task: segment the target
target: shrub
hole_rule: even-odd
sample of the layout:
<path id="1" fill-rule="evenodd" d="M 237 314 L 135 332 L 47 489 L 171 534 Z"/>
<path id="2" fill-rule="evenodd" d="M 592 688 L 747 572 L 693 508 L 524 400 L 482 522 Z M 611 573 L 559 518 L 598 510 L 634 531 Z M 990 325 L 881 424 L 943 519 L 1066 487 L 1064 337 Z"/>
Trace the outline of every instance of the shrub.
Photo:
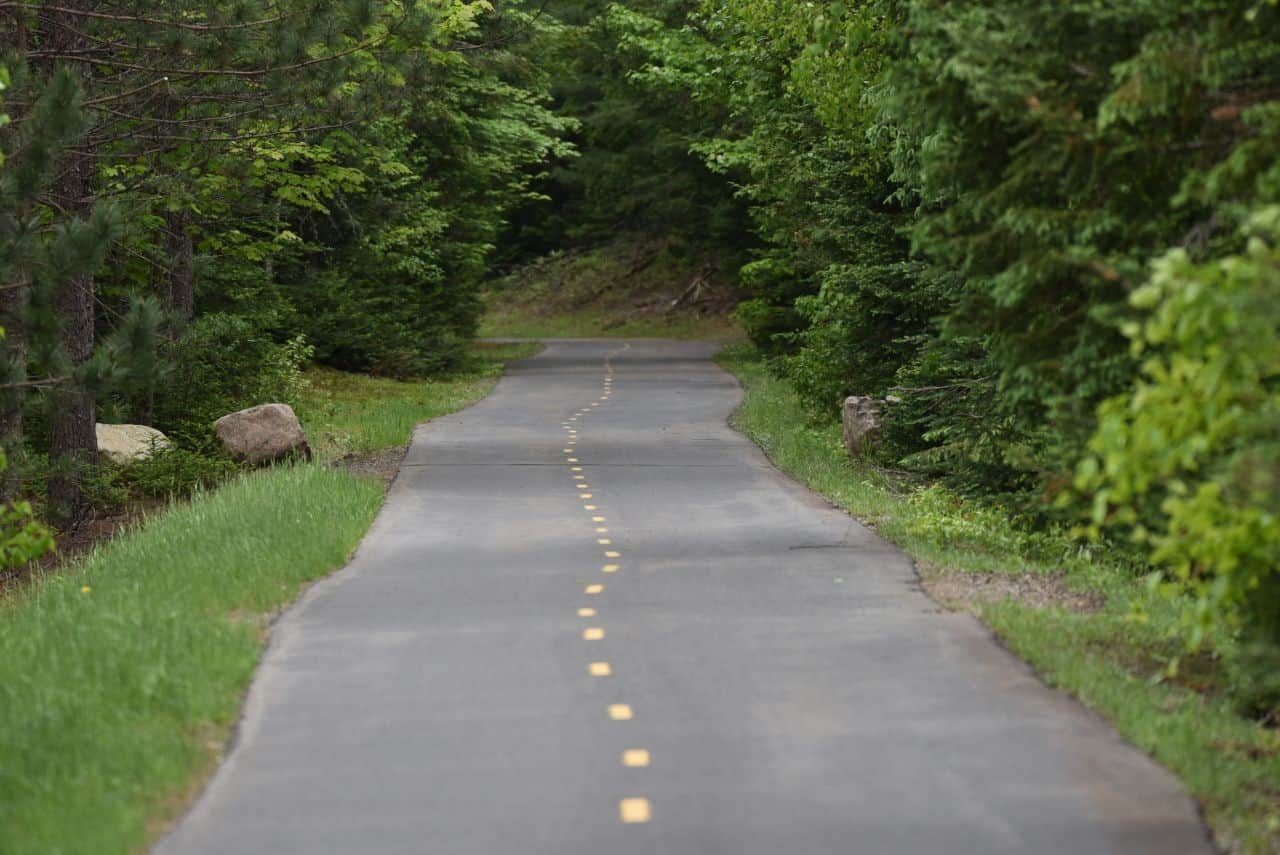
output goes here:
<path id="1" fill-rule="evenodd" d="M 1280 336 L 1280 206 L 1269 206 L 1250 221 L 1247 246 L 1240 252 L 1205 264 L 1194 264 L 1184 249 L 1172 250 L 1155 263 L 1150 282 L 1133 294 L 1132 303 L 1147 315 L 1127 328 L 1135 353 L 1147 355 L 1133 390 L 1102 405 L 1099 426 L 1077 475 L 1077 486 L 1092 496 L 1092 530 L 1119 529 L 1149 550 L 1151 561 L 1168 571 L 1179 590 L 1189 586 L 1198 601 L 1187 641 L 1196 648 L 1217 625 L 1243 629 L 1252 659 L 1280 664 Z M 1280 687 L 1274 679 L 1251 681 L 1256 690 L 1272 694 L 1253 702 L 1280 704 Z"/>
<path id="2" fill-rule="evenodd" d="M 200 317 L 182 337 L 170 345 L 165 357 L 169 364 L 167 381 L 157 395 L 153 423 L 187 449 L 211 449 L 213 441 L 212 422 L 229 412 L 272 401 L 296 405 L 307 382 L 302 372 L 313 351 L 300 335 L 281 344 L 247 317 L 218 313 Z"/>

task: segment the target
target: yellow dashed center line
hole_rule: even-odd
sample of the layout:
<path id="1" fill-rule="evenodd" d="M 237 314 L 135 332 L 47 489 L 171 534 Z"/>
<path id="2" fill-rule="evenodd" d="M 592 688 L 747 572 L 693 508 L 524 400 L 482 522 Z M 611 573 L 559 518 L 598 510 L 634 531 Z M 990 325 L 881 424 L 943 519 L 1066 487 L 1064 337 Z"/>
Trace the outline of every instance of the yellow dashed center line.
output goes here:
<path id="1" fill-rule="evenodd" d="M 624 766 L 629 767 L 648 767 L 650 764 L 650 752 L 645 749 L 627 749 L 622 754 L 621 761 Z"/>
<path id="2" fill-rule="evenodd" d="M 621 821 L 628 824 L 643 823 L 650 822 L 652 811 L 649 799 L 638 797 L 623 798 L 619 803 L 619 813 Z"/>
<path id="3" fill-rule="evenodd" d="M 571 475 L 571 479 L 580 499 L 589 500 L 593 498 L 584 467 L 575 455 L 575 447 L 579 439 L 575 424 L 611 398 L 612 384 L 615 371 L 611 363 L 614 354 L 630 348 L 629 343 L 616 350 L 605 358 L 605 372 L 599 396 L 561 423 L 566 435 L 564 451 Z M 652 817 L 652 805 L 646 797 L 630 796 L 618 800 L 619 819 L 626 824 L 648 823 Z M 629 748 L 621 753 L 622 765 L 629 768 L 647 768 L 651 763 L 650 751 L 640 748 Z M 598 545 L 605 548 L 613 545 L 604 515 L 591 515 Z M 635 713 L 628 704 L 616 703 L 607 706 L 609 718 L 615 721 L 631 721 Z M 587 665 L 588 674 L 593 677 L 608 677 L 613 675 L 611 663 L 604 661 L 590 661 Z M 582 628 L 582 638 L 586 641 L 599 641 L 605 638 L 605 629 L 601 625 Z M 592 583 L 583 587 L 586 596 L 597 596 L 603 593 L 605 585 Z M 579 618 L 594 618 L 599 614 L 595 608 L 583 606 L 576 610 Z M 619 572 L 619 563 L 607 563 L 601 566 L 602 573 L 610 574 Z M 605 559 L 619 559 L 622 553 L 612 548 L 603 551 Z M 590 513 L 599 510 L 595 504 L 583 503 L 583 509 Z"/>

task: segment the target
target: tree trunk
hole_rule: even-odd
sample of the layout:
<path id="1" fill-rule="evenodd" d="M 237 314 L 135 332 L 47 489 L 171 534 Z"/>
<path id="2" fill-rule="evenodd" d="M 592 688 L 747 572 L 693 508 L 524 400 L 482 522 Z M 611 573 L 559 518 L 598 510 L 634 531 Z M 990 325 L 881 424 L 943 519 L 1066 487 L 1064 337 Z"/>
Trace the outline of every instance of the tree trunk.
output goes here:
<path id="1" fill-rule="evenodd" d="M 4 450 L 8 463 L 0 482 L 0 501 L 10 501 L 17 497 L 20 484 L 24 423 L 23 412 L 26 390 L 21 384 L 27 379 L 27 346 L 25 329 L 28 294 L 25 274 L 20 270 L 14 282 L 9 283 L 0 300 L 0 313 L 5 335 L 0 353 L 5 382 L 13 385 L 0 392 L 0 446 Z"/>
<path id="2" fill-rule="evenodd" d="M 167 256 L 168 270 L 167 287 L 162 290 L 165 307 L 175 319 L 175 332 L 181 332 L 192 319 L 194 312 L 193 244 L 189 228 L 189 213 L 185 212 L 166 212 L 165 217 L 165 251 Z"/>
<path id="3" fill-rule="evenodd" d="M 47 496 L 49 521 L 64 528 L 79 522 L 87 506 L 85 483 L 86 470 L 97 463 L 94 395 L 78 382 L 78 369 L 92 356 L 95 339 L 94 276 L 78 275 L 55 284 L 52 304 L 59 323 L 59 341 L 70 365 L 71 376 L 55 387 L 52 397 L 50 452 L 51 471 Z M 94 201 L 92 142 L 84 140 L 78 149 L 64 153 L 51 190 L 51 201 L 64 217 L 86 217 L 92 212 Z M 73 56 L 86 46 L 86 40 L 75 27 L 79 22 L 63 11 L 44 9 L 39 14 L 41 45 L 53 56 Z M 65 8 L 83 8 L 86 0 L 65 0 Z M 87 85 L 88 67 L 81 69 Z"/>
<path id="4" fill-rule="evenodd" d="M 27 358 L 26 317 L 29 300 L 28 280 L 24 261 L 18 263 L 13 282 L 2 283 L 6 288 L 0 296 L 0 322 L 4 329 L 4 339 L 0 352 L 1 368 L 5 381 L 13 385 L 0 393 L 0 446 L 6 454 L 8 464 L 0 481 L 0 500 L 10 501 L 17 497 L 20 485 L 19 465 L 22 457 L 24 429 L 23 408 L 26 392 L 22 384 L 27 380 Z M 4 47 L 21 55 L 27 51 L 27 10 L 10 10 L 6 15 L 5 31 L 2 40 Z M 17 211 L 12 219 L 6 219 L 1 226 L 5 232 L 0 239 L 8 244 L 16 241 L 20 224 L 27 211 Z M 26 107 L 14 104 L 8 110 L 15 123 L 22 117 Z"/>
<path id="5" fill-rule="evenodd" d="M 95 341 L 94 280 L 93 275 L 78 275 L 56 284 L 53 303 L 59 323 L 60 343 L 74 375 L 57 386 L 52 397 L 50 452 L 51 474 L 48 489 L 50 520 L 63 527 L 79 521 L 87 502 L 84 486 L 85 469 L 97 463 L 94 395 L 78 382 L 75 373 L 92 355 Z M 55 190 L 56 197 L 68 213 L 87 214 L 92 208 L 92 157 L 80 151 L 65 156 Z"/>

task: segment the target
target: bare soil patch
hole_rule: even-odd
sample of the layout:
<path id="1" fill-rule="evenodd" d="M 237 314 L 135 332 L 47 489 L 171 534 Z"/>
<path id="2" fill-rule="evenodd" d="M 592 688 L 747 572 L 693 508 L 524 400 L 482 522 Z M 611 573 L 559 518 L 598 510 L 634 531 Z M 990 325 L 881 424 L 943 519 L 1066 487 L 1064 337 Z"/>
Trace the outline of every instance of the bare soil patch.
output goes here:
<path id="1" fill-rule="evenodd" d="M 962 611 L 977 615 L 983 606 L 1011 599 L 1033 608 L 1060 608 L 1079 613 L 1091 613 L 1099 611 L 1104 605 L 1104 598 L 1095 592 L 1074 590 L 1068 586 L 1065 572 L 1060 571 L 1050 574 L 1018 573 L 977 573 L 935 566 L 918 561 L 918 570 L 926 593 L 937 602 L 955 611 Z"/>
<path id="2" fill-rule="evenodd" d="M 331 466 L 344 470 L 356 476 L 381 480 L 385 485 L 389 485 L 396 475 L 409 447 L 407 443 L 405 445 L 372 451 L 350 453 L 334 461 Z"/>

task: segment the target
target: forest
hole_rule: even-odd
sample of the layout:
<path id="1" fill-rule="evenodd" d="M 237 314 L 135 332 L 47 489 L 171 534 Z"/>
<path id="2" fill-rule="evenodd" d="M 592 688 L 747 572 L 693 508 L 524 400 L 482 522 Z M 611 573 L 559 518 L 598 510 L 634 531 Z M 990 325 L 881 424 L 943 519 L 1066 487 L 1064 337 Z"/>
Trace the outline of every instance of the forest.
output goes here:
<path id="1" fill-rule="evenodd" d="M 1213 636 L 1229 635 L 1236 703 L 1256 718 L 1280 711 L 1280 8 L 1274 0 L 989 0 L 977 4 L 926 0 L 168 0 L 1 2 L 0 322 L 4 327 L 0 420 L 5 458 L 4 564 L 19 566 L 90 512 L 108 477 L 97 460 L 96 422 L 154 425 L 175 441 L 145 476 L 180 493 L 227 477 L 210 425 L 225 412 L 266 401 L 292 401 L 308 364 L 397 378 L 441 376 L 464 365 L 483 313 L 485 281 L 549 255 L 604 245 L 623 236 L 662 239 L 690 258 L 710 258 L 737 295 L 736 319 L 771 371 L 799 395 L 814 423 L 834 421 L 847 394 L 886 401 L 877 465 L 913 483 L 934 484 L 999 512 L 1025 531 L 1064 531 L 1080 556 L 1108 556 L 1164 594 L 1192 602 L 1174 640 L 1191 657 Z"/>

